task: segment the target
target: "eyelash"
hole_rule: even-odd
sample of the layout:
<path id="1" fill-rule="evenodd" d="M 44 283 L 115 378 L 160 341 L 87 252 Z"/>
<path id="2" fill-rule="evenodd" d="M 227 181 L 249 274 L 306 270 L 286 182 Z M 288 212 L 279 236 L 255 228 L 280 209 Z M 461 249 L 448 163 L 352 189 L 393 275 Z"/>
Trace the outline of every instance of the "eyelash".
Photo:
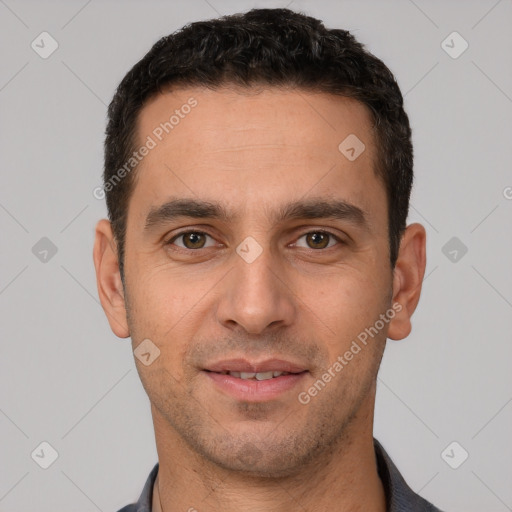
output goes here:
<path id="1" fill-rule="evenodd" d="M 206 232 L 195 230 L 187 230 L 174 235 L 168 240 L 165 243 L 166 246 L 172 246 L 174 241 L 186 234 L 195 234 L 204 235 L 208 236 L 213 239 L 213 236 Z M 329 231 L 321 229 L 316 229 L 304 233 L 297 238 L 299 239 L 309 234 L 317 234 L 319 233 L 327 235 L 335 239 L 338 243 L 338 245 L 344 245 L 345 243 L 340 237 Z M 198 252 L 204 249 L 208 249 L 208 247 L 205 247 L 197 249 L 190 249 L 183 247 L 176 246 L 178 250 L 188 252 Z M 333 247 L 333 246 L 320 249 L 315 249 L 309 248 L 309 250 L 315 252 L 319 252 L 324 251 Z"/>

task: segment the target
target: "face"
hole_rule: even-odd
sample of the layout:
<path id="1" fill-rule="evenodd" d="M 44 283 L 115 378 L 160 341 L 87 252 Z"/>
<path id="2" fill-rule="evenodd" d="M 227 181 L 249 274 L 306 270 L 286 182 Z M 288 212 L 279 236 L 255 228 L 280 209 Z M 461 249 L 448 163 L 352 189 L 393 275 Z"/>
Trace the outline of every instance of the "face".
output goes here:
<path id="1" fill-rule="evenodd" d="M 158 356 L 149 366 L 135 358 L 140 378 L 151 401 L 156 433 L 178 442 L 203 459 L 225 468 L 268 476 L 287 475 L 318 458 L 340 440 L 372 422 L 375 380 L 388 332 L 399 315 L 391 309 L 398 292 L 389 261 L 386 190 L 374 172 L 376 156 L 371 117 L 365 107 L 354 100 L 322 94 L 271 89 L 252 94 L 226 89 L 213 91 L 193 87 L 154 97 L 141 112 L 138 125 L 139 147 L 152 139 L 155 144 L 140 161 L 128 211 L 125 252 L 125 286 L 120 307 L 108 313 L 113 330 L 120 336 L 131 335 L 134 350 L 144 339 Z M 351 134 L 357 136 L 348 147 L 339 145 Z M 176 112 L 171 129 L 161 127 Z"/>

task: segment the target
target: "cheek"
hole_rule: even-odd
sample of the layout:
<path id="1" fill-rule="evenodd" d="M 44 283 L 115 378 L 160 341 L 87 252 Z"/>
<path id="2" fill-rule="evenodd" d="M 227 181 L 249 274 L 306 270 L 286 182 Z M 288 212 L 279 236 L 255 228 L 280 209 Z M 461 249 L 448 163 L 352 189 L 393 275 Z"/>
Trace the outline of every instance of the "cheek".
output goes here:
<path id="1" fill-rule="evenodd" d="M 140 314 L 147 321 L 155 328 L 162 322 L 162 328 L 170 329 L 180 318 L 184 318 L 188 312 L 192 310 L 206 290 L 204 283 L 192 281 L 182 273 L 178 274 L 167 267 L 163 266 L 149 271 L 139 270 L 137 274 L 138 278 L 133 285 L 135 292 L 135 303 Z"/>
<path id="2" fill-rule="evenodd" d="M 321 279 L 322 287 L 315 293 L 310 291 L 303 297 L 309 297 L 305 300 L 326 324 L 342 328 L 343 333 L 348 326 L 365 326 L 366 321 L 374 321 L 374 317 L 379 315 L 381 309 L 384 305 L 383 297 L 386 293 L 385 285 L 367 273 L 355 271 L 333 273 Z"/>
<path id="3" fill-rule="evenodd" d="M 330 363 L 336 361 L 340 356 L 344 356 L 348 351 L 357 352 L 357 355 L 347 354 L 351 361 L 342 373 L 347 376 L 365 373 L 370 370 L 381 351 L 385 340 L 386 332 L 379 332 L 375 337 L 367 338 L 368 342 L 365 346 L 360 340 L 366 336 L 367 331 L 380 317 L 388 308 L 386 283 L 363 272 L 352 271 L 330 276 L 325 282 L 322 292 L 308 298 L 307 302 L 311 305 L 315 320 L 320 329 L 319 336 L 325 346 Z M 345 379 L 336 379 L 340 381 Z"/>
<path id="4" fill-rule="evenodd" d="M 155 362 L 174 368 L 184 350 L 184 346 L 190 337 L 187 333 L 190 328 L 191 313 L 201 297 L 201 290 L 197 290 L 186 283 L 186 279 L 172 279 L 168 272 L 157 270 L 145 274 L 141 271 L 137 272 L 137 279 L 131 282 L 129 288 L 129 304 L 130 330 L 134 348 L 144 339 L 149 339 L 160 349 L 160 356 Z"/>

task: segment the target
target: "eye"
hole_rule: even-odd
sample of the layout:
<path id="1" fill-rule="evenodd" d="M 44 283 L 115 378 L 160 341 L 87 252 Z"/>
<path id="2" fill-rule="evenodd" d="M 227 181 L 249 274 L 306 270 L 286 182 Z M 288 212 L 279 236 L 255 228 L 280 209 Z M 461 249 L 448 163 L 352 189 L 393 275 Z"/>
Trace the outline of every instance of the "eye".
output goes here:
<path id="1" fill-rule="evenodd" d="M 334 242 L 343 243 L 338 237 L 331 233 L 326 231 L 318 230 L 309 232 L 301 236 L 298 240 L 305 237 L 307 246 L 305 247 L 316 250 L 319 249 L 324 249 L 332 247 L 335 243 L 329 245 L 329 242 Z"/>
<path id="2" fill-rule="evenodd" d="M 214 246 L 215 244 L 213 237 L 204 232 L 198 231 L 185 231 L 173 236 L 165 245 L 175 245 L 180 248 L 186 250 L 198 250 Z M 291 245 L 310 249 L 317 250 L 330 248 L 338 243 L 344 243 L 341 239 L 332 233 L 321 230 L 316 230 L 304 234 L 297 239 L 305 238 L 307 245 L 300 245 L 298 242 Z M 207 245 L 207 238 L 212 240 L 211 244 Z M 181 244 L 174 242 L 181 239 Z"/>
<path id="3" fill-rule="evenodd" d="M 205 238 L 207 237 L 213 240 L 211 236 L 206 233 L 198 231 L 186 231 L 174 236 L 170 240 L 166 242 L 166 245 L 174 245 L 174 241 L 177 240 L 182 239 L 183 245 L 175 244 L 180 248 L 192 250 L 197 249 L 201 249 L 209 247 L 205 245 Z"/>

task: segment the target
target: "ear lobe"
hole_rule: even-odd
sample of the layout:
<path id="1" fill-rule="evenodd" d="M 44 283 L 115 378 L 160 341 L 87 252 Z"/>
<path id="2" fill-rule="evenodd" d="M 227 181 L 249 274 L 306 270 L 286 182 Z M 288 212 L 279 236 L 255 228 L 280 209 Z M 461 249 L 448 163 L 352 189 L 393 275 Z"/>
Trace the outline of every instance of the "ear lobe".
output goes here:
<path id="1" fill-rule="evenodd" d="M 393 297 L 392 302 L 400 304 L 401 308 L 395 308 L 396 313 L 389 326 L 388 337 L 395 340 L 399 340 L 408 336 L 411 331 L 411 317 L 415 310 L 419 301 L 426 264 L 426 233 L 424 228 L 421 224 L 415 223 L 407 227 L 402 237 L 399 253 L 393 275 Z"/>
<path id="2" fill-rule="evenodd" d="M 95 240 L 93 254 L 99 298 L 113 332 L 120 338 L 126 338 L 130 335 L 128 326 L 125 300 L 124 295 L 124 289 L 120 274 L 117 252 L 117 247 L 110 222 L 106 219 L 102 219 L 97 223 L 95 233 Z"/>

